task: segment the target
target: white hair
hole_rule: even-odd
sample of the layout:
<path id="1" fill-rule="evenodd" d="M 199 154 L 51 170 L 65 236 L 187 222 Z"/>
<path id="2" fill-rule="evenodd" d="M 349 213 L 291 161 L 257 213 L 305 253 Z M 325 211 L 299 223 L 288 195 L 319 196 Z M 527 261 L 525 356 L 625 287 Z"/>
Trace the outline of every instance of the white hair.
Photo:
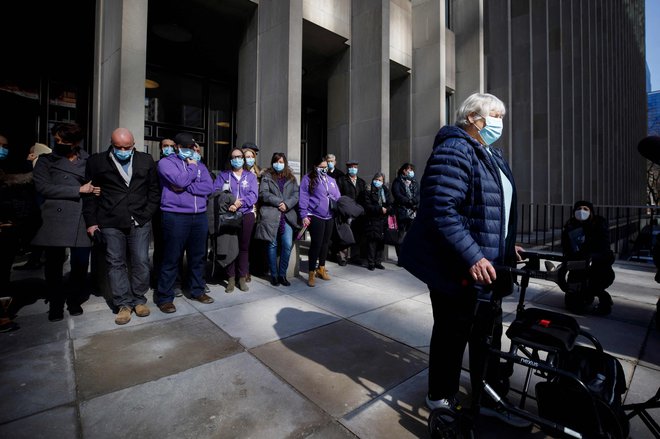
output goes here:
<path id="1" fill-rule="evenodd" d="M 506 110 L 503 102 L 498 98 L 491 94 L 475 93 L 466 98 L 456 111 L 456 125 L 463 127 L 469 126 L 471 122 L 468 120 L 468 116 L 476 114 L 478 119 L 489 115 L 492 110 L 504 117 Z"/>

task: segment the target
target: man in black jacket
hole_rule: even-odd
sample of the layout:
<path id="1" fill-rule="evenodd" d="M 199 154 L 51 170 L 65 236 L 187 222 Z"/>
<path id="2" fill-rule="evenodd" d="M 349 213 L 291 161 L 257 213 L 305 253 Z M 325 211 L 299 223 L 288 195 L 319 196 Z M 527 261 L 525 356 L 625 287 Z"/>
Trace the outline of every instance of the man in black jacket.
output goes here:
<path id="1" fill-rule="evenodd" d="M 105 241 L 109 282 L 113 297 L 113 304 L 119 310 L 114 323 L 122 325 L 130 321 L 132 310 L 140 317 L 148 316 L 150 312 L 146 304 L 146 294 L 149 288 L 149 273 L 150 267 L 148 254 L 151 230 L 151 220 L 160 203 L 160 190 L 156 167 L 151 155 L 134 150 L 134 137 L 127 128 L 118 128 L 112 133 L 110 146 L 107 151 L 95 154 L 88 159 L 86 170 L 86 179 L 102 189 L 99 197 L 90 197 L 84 200 L 84 216 L 88 233 L 97 241 Z M 130 278 L 126 262 L 130 258 Z"/>

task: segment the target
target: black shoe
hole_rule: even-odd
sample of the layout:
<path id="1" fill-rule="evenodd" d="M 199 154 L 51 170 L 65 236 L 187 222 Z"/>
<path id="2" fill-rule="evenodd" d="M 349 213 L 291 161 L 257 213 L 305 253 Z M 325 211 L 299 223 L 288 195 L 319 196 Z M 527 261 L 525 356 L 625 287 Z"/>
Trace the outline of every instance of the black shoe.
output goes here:
<path id="1" fill-rule="evenodd" d="M 611 304 L 603 303 L 599 303 L 598 305 L 593 308 L 592 314 L 599 316 L 605 316 L 610 314 L 612 309 L 612 305 Z"/>
<path id="2" fill-rule="evenodd" d="M 271 285 L 275 286 L 279 286 L 280 284 L 280 283 L 277 277 L 271 276 L 270 281 Z"/>
<path id="3" fill-rule="evenodd" d="M 61 310 L 49 310 L 48 315 L 48 320 L 52 322 L 62 321 L 64 317 L 63 313 L 63 309 L 59 309 Z"/>
<path id="4" fill-rule="evenodd" d="M 345 260 L 340 260 L 338 263 L 339 266 L 345 266 L 347 265 L 347 261 Z"/>
<path id="5" fill-rule="evenodd" d="M 70 304 L 72 305 L 68 305 L 68 310 L 70 315 L 73 316 L 78 316 L 83 314 L 83 310 L 80 304 Z"/>
<path id="6" fill-rule="evenodd" d="M 377 263 L 376 265 L 375 263 L 375 268 L 383 270 L 386 268 L 380 263 Z"/>
<path id="7" fill-rule="evenodd" d="M 373 271 L 375 270 L 375 265 L 370 265 L 372 264 L 368 265 L 368 270 Z"/>
<path id="8" fill-rule="evenodd" d="M 286 279 L 288 278 L 284 277 L 280 276 L 278 279 L 280 284 L 287 287 L 291 285 L 291 283 Z"/>

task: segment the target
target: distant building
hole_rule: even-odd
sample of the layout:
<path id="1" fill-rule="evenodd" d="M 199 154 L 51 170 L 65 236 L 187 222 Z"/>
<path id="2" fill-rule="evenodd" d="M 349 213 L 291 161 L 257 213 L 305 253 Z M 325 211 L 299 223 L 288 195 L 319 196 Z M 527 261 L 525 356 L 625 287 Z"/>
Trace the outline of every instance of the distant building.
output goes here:
<path id="1" fill-rule="evenodd" d="M 648 135 L 660 136 L 660 90 L 648 93 L 648 131 Z"/>

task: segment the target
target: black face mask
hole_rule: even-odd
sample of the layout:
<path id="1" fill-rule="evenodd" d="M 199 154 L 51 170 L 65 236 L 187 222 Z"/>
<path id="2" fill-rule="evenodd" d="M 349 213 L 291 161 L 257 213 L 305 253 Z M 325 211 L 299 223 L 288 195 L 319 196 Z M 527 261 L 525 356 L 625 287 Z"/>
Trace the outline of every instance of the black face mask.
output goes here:
<path id="1" fill-rule="evenodd" d="M 63 156 L 67 156 L 71 153 L 72 149 L 72 145 L 69 145 L 56 143 L 54 146 L 53 151 L 58 155 Z"/>

